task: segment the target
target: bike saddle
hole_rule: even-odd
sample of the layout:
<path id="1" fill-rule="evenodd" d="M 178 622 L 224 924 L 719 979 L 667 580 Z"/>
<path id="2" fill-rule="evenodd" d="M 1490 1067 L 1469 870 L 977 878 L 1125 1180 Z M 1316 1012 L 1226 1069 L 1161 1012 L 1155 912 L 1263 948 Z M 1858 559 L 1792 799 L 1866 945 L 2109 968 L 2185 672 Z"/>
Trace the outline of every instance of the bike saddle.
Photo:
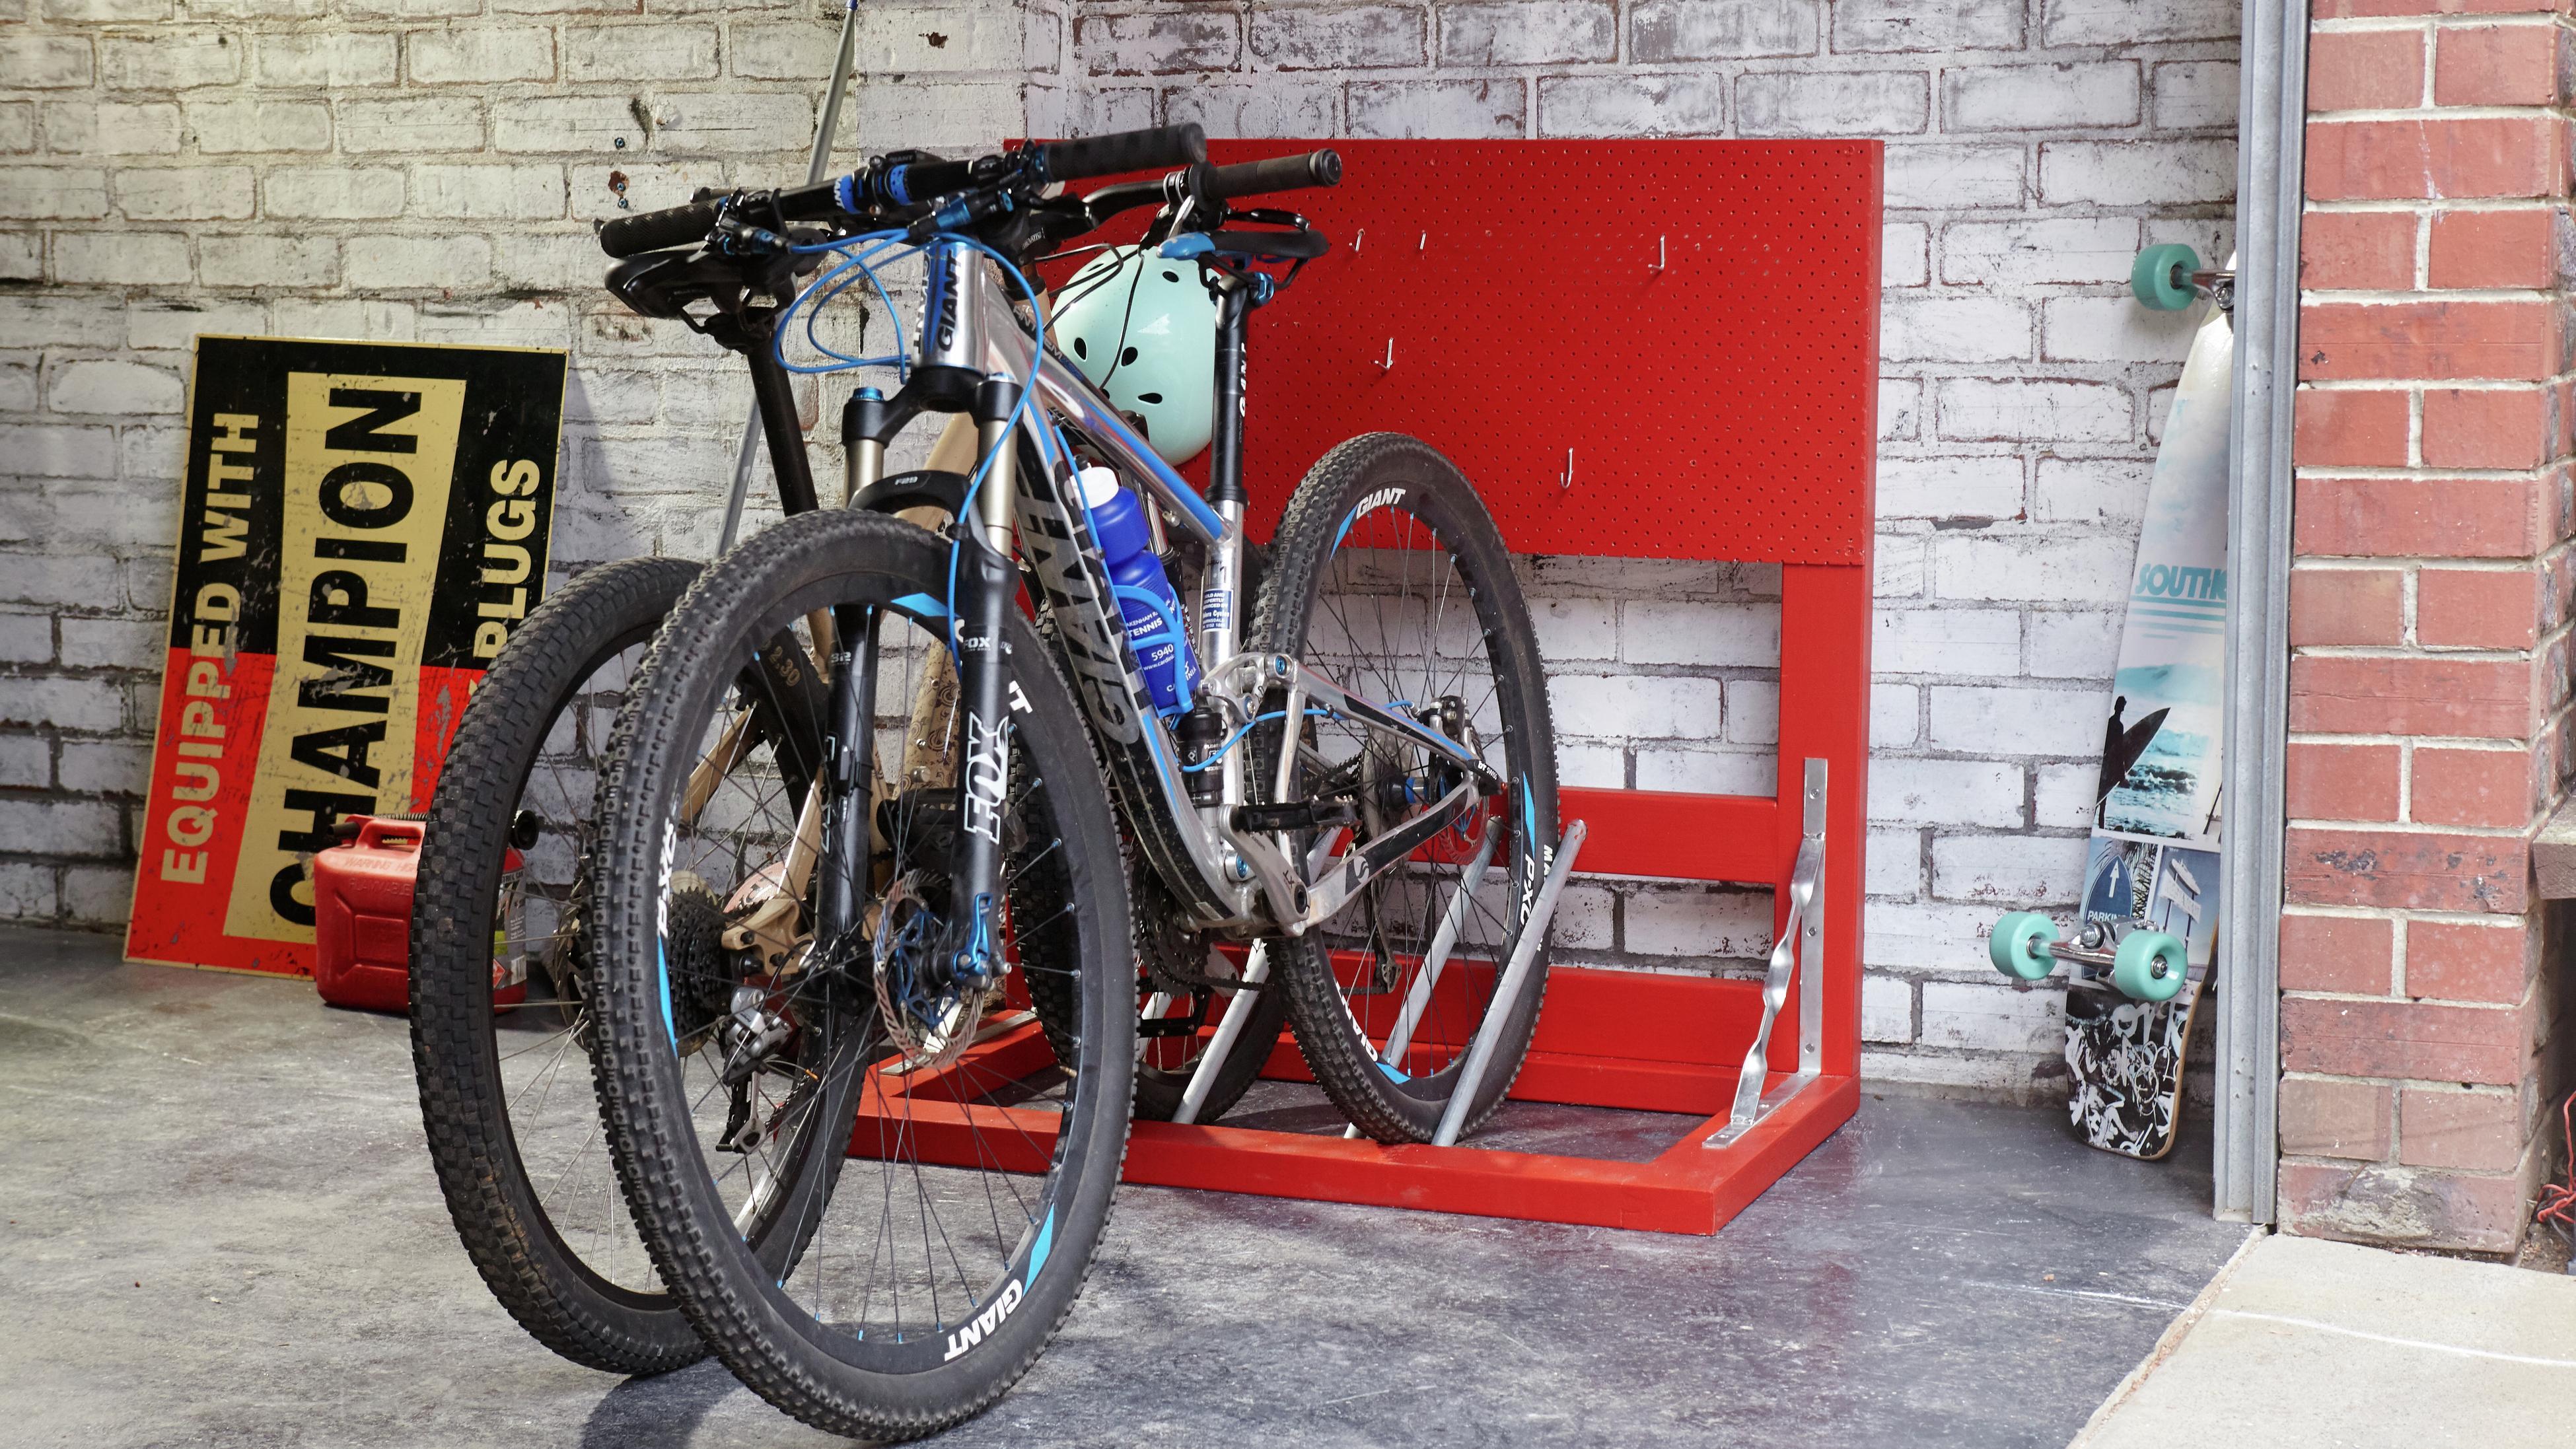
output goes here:
<path id="1" fill-rule="evenodd" d="M 740 262 L 693 248 L 647 252 L 614 264 L 606 275 L 605 286 L 634 312 L 647 317 L 680 319 L 696 327 L 700 321 L 685 310 L 692 302 L 708 301 L 722 314 L 739 310 L 746 282 Z"/>
<path id="2" fill-rule="evenodd" d="M 792 275 L 816 271 L 820 257 L 790 254 L 764 257 L 731 256 L 698 246 L 641 253 L 614 264 L 606 274 L 605 286 L 627 306 L 642 316 L 682 320 L 701 332 L 712 316 L 739 313 L 745 293 L 756 288 L 780 299 L 794 294 Z M 713 313 L 691 313 L 686 308 L 702 299 L 713 307 Z M 801 241 L 805 235 L 801 230 L 790 234 Z"/>

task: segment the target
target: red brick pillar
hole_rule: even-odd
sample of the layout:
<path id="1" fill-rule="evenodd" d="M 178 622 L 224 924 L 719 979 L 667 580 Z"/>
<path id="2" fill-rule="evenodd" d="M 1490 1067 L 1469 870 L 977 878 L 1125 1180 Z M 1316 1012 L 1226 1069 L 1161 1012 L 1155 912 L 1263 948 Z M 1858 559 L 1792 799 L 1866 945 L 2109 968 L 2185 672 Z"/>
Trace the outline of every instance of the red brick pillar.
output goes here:
<path id="1" fill-rule="evenodd" d="M 2570 365 L 2563 251 L 2570 243 L 2567 0 L 2316 0 L 2310 49 L 2292 591 L 2286 903 L 2282 934 L 2281 1223 L 2296 1233 L 2499 1253 L 2516 1248 L 2555 1133 L 2545 1027 L 2556 997 L 2528 865 L 2530 836 L 2565 789 Z"/>

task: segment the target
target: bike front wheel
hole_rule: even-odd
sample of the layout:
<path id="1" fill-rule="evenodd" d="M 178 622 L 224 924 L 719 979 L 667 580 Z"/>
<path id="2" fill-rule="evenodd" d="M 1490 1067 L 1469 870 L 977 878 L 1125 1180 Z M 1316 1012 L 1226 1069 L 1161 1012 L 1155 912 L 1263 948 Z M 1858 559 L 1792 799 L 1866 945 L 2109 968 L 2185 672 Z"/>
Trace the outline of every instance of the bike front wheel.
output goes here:
<path id="1" fill-rule="evenodd" d="M 948 660 L 948 544 L 918 526 L 837 510 L 790 518 L 710 567 L 663 629 L 624 712 L 598 802 L 602 1097 L 620 1172 L 646 1244 L 691 1321 L 738 1378 L 779 1408 L 826 1431 L 874 1439 L 916 1438 L 977 1413 L 1026 1371 L 1072 1306 L 1105 1223 L 1123 1157 L 1134 1068 L 1135 972 L 1112 807 L 1073 696 L 1029 623 L 1014 611 L 1005 621 L 1006 717 L 998 731 L 964 730 L 955 704 L 925 709 L 925 676 Z M 834 661 L 859 738 L 828 737 L 829 803 L 814 803 L 733 757 L 724 730 L 735 673 L 762 641 L 828 616 L 844 641 Z M 839 1178 L 801 1202 L 815 1225 L 802 1261 L 777 1272 L 748 1249 L 736 1224 L 766 1190 L 772 1145 L 808 1138 L 827 1147 Z M 997 828 L 1004 862 L 999 892 L 962 900 L 948 879 L 955 839 Z M 954 970 L 960 925 L 987 926 L 1007 966 L 988 981 Z M 1050 1034 L 1027 1008 L 1026 980 L 1047 978 L 1067 1031 Z M 713 775 L 741 778 L 740 799 L 762 810 L 698 810 Z M 987 790 L 998 750 L 1007 761 L 999 809 L 961 793 L 961 777 Z M 848 928 L 827 931 L 819 903 L 845 888 L 855 908 Z"/>
<path id="2" fill-rule="evenodd" d="M 1367 434 L 1327 452 L 1292 495 L 1272 545 L 1271 572 L 1253 626 L 1258 649 L 1289 655 L 1351 692 L 1403 713 L 1465 747 L 1506 783 L 1504 788 L 1366 887 L 1338 914 L 1295 939 L 1272 942 L 1274 966 L 1304 1058 L 1331 1099 L 1363 1132 L 1383 1142 L 1430 1141 L 1441 1123 L 1475 1034 L 1498 1012 L 1496 1046 L 1460 1130 L 1471 1131 L 1499 1106 L 1526 1053 L 1546 983 L 1543 945 L 1514 1000 L 1497 1001 L 1496 984 L 1552 857 L 1558 834 L 1553 722 L 1532 625 L 1502 537 L 1468 480 L 1437 450 L 1401 434 Z M 1256 781 L 1267 790 L 1285 738 L 1297 740 L 1287 800 L 1344 801 L 1358 818 L 1354 828 L 1294 838 L 1312 880 L 1325 880 L 1352 843 L 1398 827 L 1455 787 L 1460 774 L 1434 752 L 1358 721 L 1311 710 L 1290 736 L 1277 724 L 1256 732 Z"/>

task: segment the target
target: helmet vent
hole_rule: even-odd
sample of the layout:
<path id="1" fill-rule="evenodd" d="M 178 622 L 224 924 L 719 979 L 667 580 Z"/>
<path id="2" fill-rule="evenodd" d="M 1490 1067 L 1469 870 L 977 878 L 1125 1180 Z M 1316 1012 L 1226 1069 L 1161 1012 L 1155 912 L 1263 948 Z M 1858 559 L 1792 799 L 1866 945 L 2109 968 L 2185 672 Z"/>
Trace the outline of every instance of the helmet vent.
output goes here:
<path id="1" fill-rule="evenodd" d="M 1124 348 L 1120 356 L 1120 366 L 1133 365 L 1138 357 L 1138 349 L 1132 346 Z"/>
<path id="2" fill-rule="evenodd" d="M 1072 344 L 1077 357 L 1087 360 L 1087 348 L 1083 339 L 1077 336 L 1073 339 Z"/>
<path id="3" fill-rule="evenodd" d="M 1165 270 L 1162 275 L 1165 282 L 1177 282 L 1180 280 L 1177 272 L 1170 270 Z"/>
<path id="4" fill-rule="evenodd" d="M 1149 404 L 1160 404 L 1165 400 L 1160 392 L 1141 392 L 1136 395 L 1138 401 Z"/>

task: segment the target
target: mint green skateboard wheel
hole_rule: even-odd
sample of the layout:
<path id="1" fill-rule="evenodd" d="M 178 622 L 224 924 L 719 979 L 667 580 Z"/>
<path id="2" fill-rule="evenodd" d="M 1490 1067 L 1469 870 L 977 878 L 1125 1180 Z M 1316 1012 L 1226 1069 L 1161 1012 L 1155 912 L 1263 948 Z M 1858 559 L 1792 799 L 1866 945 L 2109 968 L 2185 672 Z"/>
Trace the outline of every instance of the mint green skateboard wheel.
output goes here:
<path id="1" fill-rule="evenodd" d="M 2049 975 L 2056 964 L 2046 948 L 2061 938 L 2055 924 L 2043 914 L 2032 912 L 2007 913 L 1997 921 L 1990 935 L 1989 949 L 1992 962 L 2004 974 L 2026 981 L 2036 981 Z"/>
<path id="2" fill-rule="evenodd" d="M 2117 989 L 2133 999 L 2148 1002 L 2165 1002 L 2178 995 L 2186 978 L 2187 958 L 2182 941 L 2164 932 L 2132 931 L 2122 939 L 2115 954 L 2112 980 Z"/>
<path id="3" fill-rule="evenodd" d="M 2134 264 L 2131 281 L 2133 293 L 2139 302 L 2153 310 L 2178 311 L 2190 307 L 2197 295 L 2190 276 L 2200 269 L 2200 260 L 2192 247 L 2178 243 L 2153 246 L 2141 251 Z"/>

